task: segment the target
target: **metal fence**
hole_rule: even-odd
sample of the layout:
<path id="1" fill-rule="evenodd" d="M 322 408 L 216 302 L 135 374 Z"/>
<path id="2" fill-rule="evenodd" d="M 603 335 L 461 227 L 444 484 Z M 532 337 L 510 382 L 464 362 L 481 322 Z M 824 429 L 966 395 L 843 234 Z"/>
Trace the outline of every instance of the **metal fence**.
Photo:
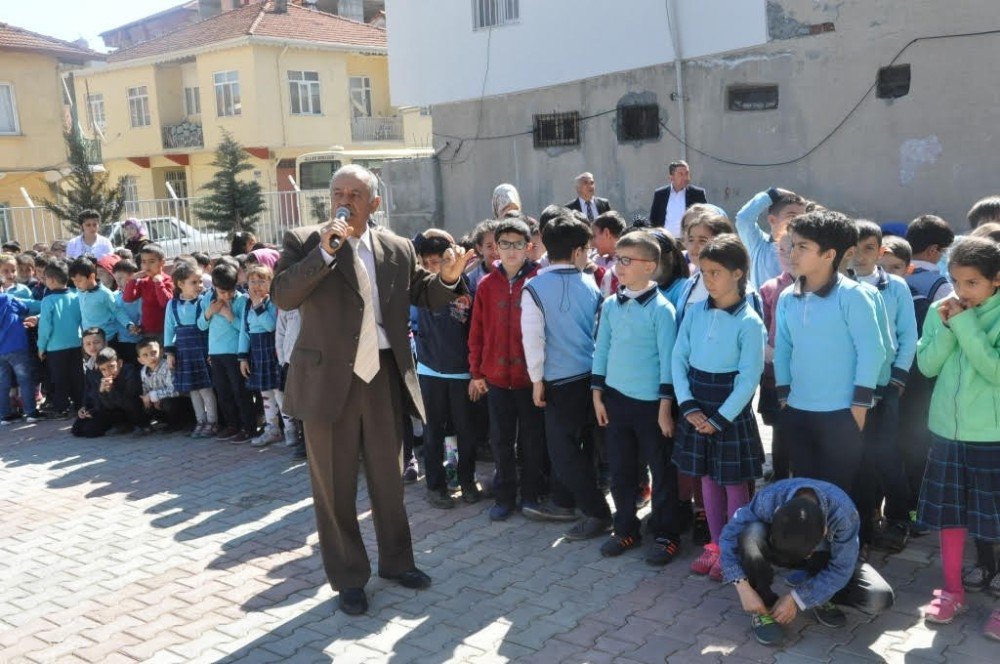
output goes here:
<path id="1" fill-rule="evenodd" d="M 226 233 L 213 230 L 194 212 L 196 202 L 201 199 L 192 197 L 133 201 L 127 202 L 121 219 L 133 217 L 144 221 L 151 239 L 162 245 L 169 256 L 198 251 L 213 253 L 229 253 L 229 238 Z M 258 241 L 280 245 L 285 231 L 298 226 L 317 223 L 328 219 L 330 210 L 329 191 L 317 191 L 264 192 L 265 207 L 253 229 Z M 50 244 L 55 240 L 68 240 L 79 233 L 75 223 L 60 219 L 44 207 L 0 207 L 0 241 L 17 240 L 24 249 L 38 243 Z M 117 246 L 124 243 L 119 227 L 120 220 L 103 225 L 101 231 Z M 377 222 L 384 223 L 388 220 L 379 212 Z"/>

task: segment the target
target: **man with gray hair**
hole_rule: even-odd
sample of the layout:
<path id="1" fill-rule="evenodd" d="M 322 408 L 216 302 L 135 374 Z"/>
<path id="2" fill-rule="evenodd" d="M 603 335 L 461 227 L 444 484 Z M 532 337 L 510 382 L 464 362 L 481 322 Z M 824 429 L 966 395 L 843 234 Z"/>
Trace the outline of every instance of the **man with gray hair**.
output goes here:
<path id="1" fill-rule="evenodd" d="M 370 217 L 380 204 L 376 176 L 360 166 L 348 165 L 336 171 L 331 182 L 332 209 L 347 208 L 348 217 L 287 231 L 272 285 L 272 299 L 280 309 L 300 311 L 301 330 L 291 356 L 285 394 L 286 414 L 303 421 L 322 559 L 329 581 L 339 593 L 340 608 L 351 616 L 366 612 L 368 606 L 364 588 L 372 572 L 358 522 L 356 503 L 359 465 L 363 461 L 379 554 L 378 575 L 412 589 L 428 588 L 432 580 L 416 567 L 403 495 L 402 464 L 402 415 L 405 409 L 425 420 L 409 340 L 409 305 L 439 309 L 466 292 L 461 277 L 471 253 L 454 246 L 445 251 L 438 276 L 418 266 L 412 242 L 374 225 Z"/>
<path id="2" fill-rule="evenodd" d="M 596 184 L 593 174 L 589 172 L 583 172 L 575 178 L 576 189 L 578 195 L 576 199 L 566 204 L 567 208 L 580 212 L 586 216 L 590 224 L 600 215 L 612 209 L 609 200 L 595 196 Z"/>

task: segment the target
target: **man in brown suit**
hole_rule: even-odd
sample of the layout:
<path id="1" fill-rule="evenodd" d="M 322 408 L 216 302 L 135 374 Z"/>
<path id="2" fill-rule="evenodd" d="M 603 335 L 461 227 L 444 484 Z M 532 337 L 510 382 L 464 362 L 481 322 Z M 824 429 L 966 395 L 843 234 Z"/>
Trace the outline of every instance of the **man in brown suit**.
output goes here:
<path id="1" fill-rule="evenodd" d="M 360 166 L 348 165 L 335 172 L 331 182 L 332 209 L 348 208 L 349 218 L 287 231 L 272 287 L 272 299 L 279 308 L 300 310 L 301 330 L 292 354 L 285 392 L 285 407 L 289 415 L 303 421 L 321 550 L 325 570 L 343 611 L 354 616 L 368 610 L 364 588 L 372 571 L 359 528 L 356 506 L 359 459 L 363 459 L 379 553 L 379 576 L 418 590 L 430 586 L 430 577 L 416 568 L 403 496 L 401 443 L 403 407 L 423 419 L 423 409 L 408 339 L 409 306 L 441 307 L 462 293 L 460 278 L 470 256 L 458 248 L 447 250 L 438 277 L 417 266 L 413 244 L 369 222 L 380 202 L 375 175 Z"/>

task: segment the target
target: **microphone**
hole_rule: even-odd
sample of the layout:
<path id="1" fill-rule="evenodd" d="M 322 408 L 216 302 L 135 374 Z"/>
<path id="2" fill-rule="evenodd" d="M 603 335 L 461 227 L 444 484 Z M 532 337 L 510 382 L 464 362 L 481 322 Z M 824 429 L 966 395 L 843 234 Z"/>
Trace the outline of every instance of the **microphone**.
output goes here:
<path id="1" fill-rule="evenodd" d="M 346 223 L 349 220 L 351 213 L 349 209 L 345 207 L 340 207 L 335 211 L 335 215 L 334 219 L 342 221 Z M 333 237 L 330 241 L 331 247 L 336 251 L 342 243 L 342 238 L 338 237 Z"/>

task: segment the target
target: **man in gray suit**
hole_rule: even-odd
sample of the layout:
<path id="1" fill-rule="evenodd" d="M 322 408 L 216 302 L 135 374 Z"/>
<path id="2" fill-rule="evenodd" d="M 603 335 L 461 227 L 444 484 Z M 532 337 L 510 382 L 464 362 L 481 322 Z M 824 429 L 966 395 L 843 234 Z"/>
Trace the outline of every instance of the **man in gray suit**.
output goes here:
<path id="1" fill-rule="evenodd" d="M 364 587 L 372 573 L 357 519 L 356 498 L 359 460 L 363 460 L 379 552 L 379 576 L 418 590 L 430 586 L 431 579 L 416 567 L 403 497 L 401 444 L 403 407 L 423 419 L 423 409 L 408 339 L 409 305 L 439 308 L 464 292 L 460 278 L 470 255 L 457 247 L 446 251 L 439 276 L 418 267 L 412 243 L 374 225 L 369 219 L 380 203 L 376 176 L 360 166 L 349 165 L 337 170 L 331 181 L 332 209 L 348 208 L 349 218 L 287 231 L 272 287 L 272 297 L 278 308 L 300 310 L 301 330 L 291 358 L 285 393 L 285 407 L 289 415 L 303 421 L 323 565 L 333 588 L 338 591 L 340 608 L 350 615 L 363 614 L 368 608 Z"/>

